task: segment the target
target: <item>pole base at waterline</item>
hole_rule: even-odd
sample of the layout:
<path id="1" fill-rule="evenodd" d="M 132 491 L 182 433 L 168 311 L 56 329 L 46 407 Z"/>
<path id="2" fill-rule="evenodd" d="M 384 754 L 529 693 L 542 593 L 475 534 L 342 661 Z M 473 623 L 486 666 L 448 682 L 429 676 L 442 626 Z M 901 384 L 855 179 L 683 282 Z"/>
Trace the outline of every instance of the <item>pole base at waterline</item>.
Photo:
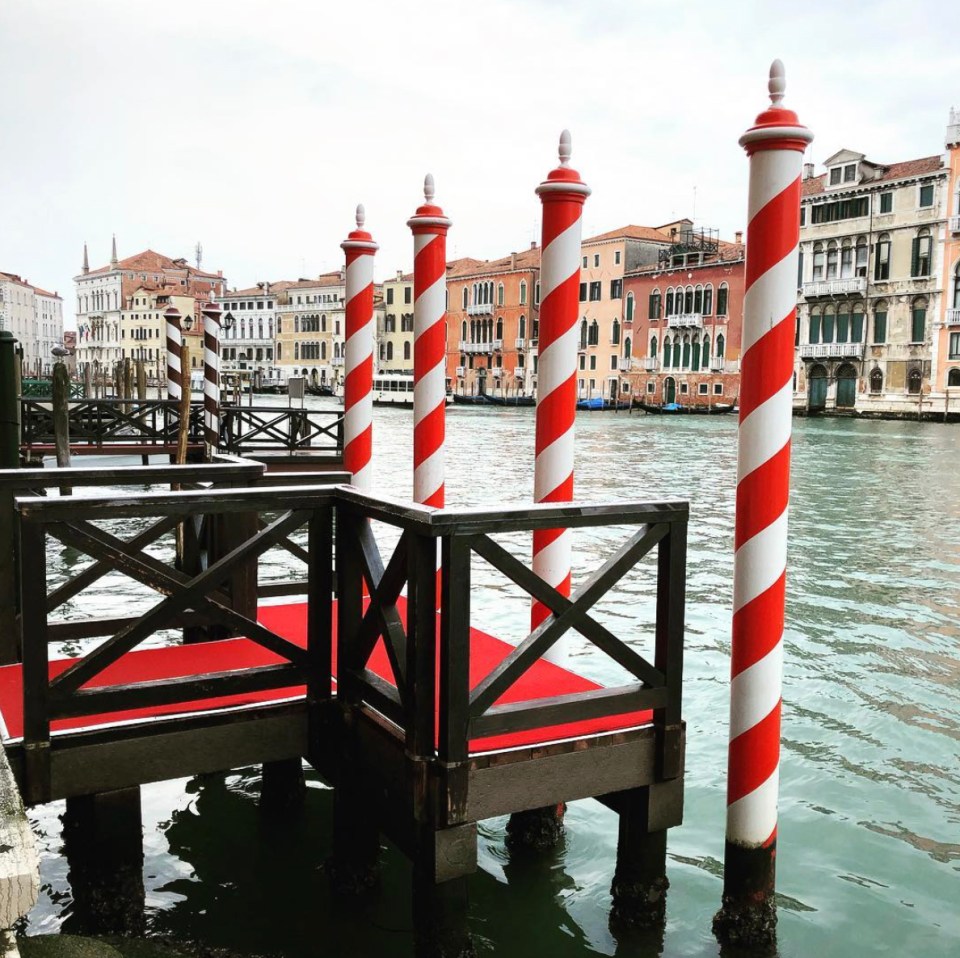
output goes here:
<path id="1" fill-rule="evenodd" d="M 727 841 L 725 853 L 724 888 L 721 908 L 713 919 L 713 933 L 721 944 L 754 948 L 773 945 L 776 940 L 777 915 L 775 901 L 776 839 L 768 845 L 749 848 Z"/>
<path id="2" fill-rule="evenodd" d="M 512 851 L 528 850 L 543 851 L 556 847 L 564 836 L 564 816 L 567 806 L 563 803 L 554 806 L 532 809 L 513 813 L 509 819 L 506 831 L 506 845 Z"/>
<path id="3" fill-rule="evenodd" d="M 262 770 L 260 804 L 262 810 L 268 813 L 288 813 L 302 809 L 306 792 L 306 787 L 302 763 L 298 758 L 263 763 Z"/>
<path id="4" fill-rule="evenodd" d="M 425 874 L 415 863 L 414 870 L 413 908 L 415 947 L 416 958 L 475 958 L 477 952 L 468 930 L 469 897 L 467 876 L 463 876 L 437 884 L 431 874 Z"/>

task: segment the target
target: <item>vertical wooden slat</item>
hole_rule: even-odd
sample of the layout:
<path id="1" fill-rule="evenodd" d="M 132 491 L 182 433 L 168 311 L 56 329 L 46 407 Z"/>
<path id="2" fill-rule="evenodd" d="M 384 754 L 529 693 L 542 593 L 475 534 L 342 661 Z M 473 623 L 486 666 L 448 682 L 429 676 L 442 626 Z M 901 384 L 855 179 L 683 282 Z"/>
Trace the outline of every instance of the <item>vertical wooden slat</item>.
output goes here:
<path id="1" fill-rule="evenodd" d="M 437 626 L 436 607 L 436 559 L 437 541 L 433 537 L 410 535 L 408 539 L 408 555 L 407 660 L 406 665 L 407 693 L 404 697 L 406 717 L 406 746 L 409 753 L 418 758 L 433 756 L 434 750 L 436 683 L 435 671 Z"/>
<path id="2" fill-rule="evenodd" d="M 440 679 L 439 724 L 439 756 L 441 761 L 452 763 L 465 761 L 468 755 L 469 702 L 470 626 L 470 540 L 448 534 L 441 541 L 442 571 L 441 582 Z"/>
<path id="3" fill-rule="evenodd" d="M 337 617 L 338 697 L 343 704 L 351 704 L 357 701 L 356 692 L 350 680 L 350 673 L 362 667 L 363 663 L 358 656 L 356 638 L 362 618 L 362 604 L 363 582 L 359 540 L 359 524 L 368 520 L 343 507 L 336 510 L 336 550 L 337 562 L 336 575 L 338 602 Z"/>
<path id="4" fill-rule="evenodd" d="M 658 729 L 658 775 L 663 779 L 673 778 L 680 774 L 678 745 L 680 732 L 685 600 L 685 575 L 687 522 L 674 520 L 670 524 L 670 532 L 660 543 L 658 551 L 658 568 L 655 667 L 665 675 L 668 694 L 667 706 L 654 711 L 654 722 Z"/>
<path id="5" fill-rule="evenodd" d="M 21 603 L 23 674 L 23 704 L 26 777 L 26 797 L 29 802 L 45 801 L 49 793 L 49 749 L 50 727 L 48 703 L 49 682 L 48 669 L 48 645 L 46 599 L 46 535 L 44 525 L 31 522 L 21 522 L 20 540 L 22 569 L 21 590 Z"/>
<path id="6" fill-rule="evenodd" d="M 332 692 L 332 612 L 333 574 L 333 509 L 327 505 L 314 510 L 308 526 L 308 547 L 310 558 L 308 581 L 307 650 L 310 658 L 310 677 L 307 688 L 308 701 L 311 705 L 330 700 Z"/>

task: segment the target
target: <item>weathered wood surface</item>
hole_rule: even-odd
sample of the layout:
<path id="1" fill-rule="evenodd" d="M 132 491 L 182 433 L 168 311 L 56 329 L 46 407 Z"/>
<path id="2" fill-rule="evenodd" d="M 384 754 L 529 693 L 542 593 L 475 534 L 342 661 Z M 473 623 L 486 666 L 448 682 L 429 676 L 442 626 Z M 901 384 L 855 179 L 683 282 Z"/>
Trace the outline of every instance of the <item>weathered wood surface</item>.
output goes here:
<path id="1" fill-rule="evenodd" d="M 36 845 L 10 765 L 4 751 L 0 748 L 0 929 L 10 929 L 18 919 L 27 913 L 37 901 L 40 886 L 39 861 Z"/>

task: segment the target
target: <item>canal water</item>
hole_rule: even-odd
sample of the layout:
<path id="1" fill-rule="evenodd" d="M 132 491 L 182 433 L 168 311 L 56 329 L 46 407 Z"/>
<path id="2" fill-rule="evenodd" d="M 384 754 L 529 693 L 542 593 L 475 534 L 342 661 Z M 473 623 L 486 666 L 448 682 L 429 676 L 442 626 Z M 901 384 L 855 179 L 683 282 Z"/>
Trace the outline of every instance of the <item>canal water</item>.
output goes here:
<path id="1" fill-rule="evenodd" d="M 779 954 L 785 958 L 895 954 L 960 955 L 960 429 L 933 424 L 798 419 L 794 430 L 778 865 Z M 587 412 L 577 417 L 577 497 L 585 500 L 682 498 L 691 506 L 684 698 L 688 735 L 685 823 L 670 831 L 668 919 L 664 936 L 618 940 L 608 930 L 609 888 L 615 862 L 616 818 L 591 800 L 571 805 L 565 842 L 555 853 L 534 862 L 512 862 L 503 849 L 505 819 L 482 822 L 478 873 L 471 880 L 471 924 L 482 953 L 499 956 L 717 956 L 709 922 L 720 901 L 723 847 L 736 426 L 734 416 L 676 418 Z M 321 865 L 331 846 L 332 792 L 312 778 L 303 814 L 280 822 L 264 819 L 257 808 L 258 774 L 253 770 L 144 787 L 145 869 L 150 929 L 158 933 L 255 954 L 372 956 L 413 954 L 407 864 L 394 848 L 384 851 L 383 890 L 375 901 L 349 908 L 330 898 Z M 533 411 L 453 408 L 448 415 L 447 501 L 449 505 L 528 504 L 532 494 Z M 58 805 L 35 811 L 34 824 L 44 846 L 42 901 L 30 917 L 29 933 L 72 928 L 71 897 L 59 844 Z M 375 421 L 376 488 L 407 498 L 411 488 L 411 413 L 377 409 Z M 473 623 L 516 641 L 527 623 L 527 603 L 478 565 Z M 643 648 L 653 609 L 651 568 L 642 565 L 598 614 L 617 634 L 636 634 Z M 625 530 L 576 533 L 577 576 L 586 575 L 613 549 Z M 575 638 L 568 651 L 574 667 L 602 681 L 617 675 Z M 118 587 L 100 600 L 118 610 L 130 599 Z M 528 556 L 526 536 L 512 543 Z"/>

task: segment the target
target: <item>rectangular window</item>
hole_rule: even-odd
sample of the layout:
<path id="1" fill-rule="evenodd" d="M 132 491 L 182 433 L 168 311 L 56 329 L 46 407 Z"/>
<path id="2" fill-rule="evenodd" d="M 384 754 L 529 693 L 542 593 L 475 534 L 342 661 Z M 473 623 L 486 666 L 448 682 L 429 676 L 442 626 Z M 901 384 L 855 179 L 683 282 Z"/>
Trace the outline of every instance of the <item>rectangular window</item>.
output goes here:
<path id="1" fill-rule="evenodd" d="M 933 184 L 929 184 L 920 186 L 919 195 L 919 208 L 929 208 L 933 206 L 934 200 L 934 188 Z"/>
<path id="2" fill-rule="evenodd" d="M 540 301 L 540 282 L 538 281 L 535 285 L 534 305 L 539 305 Z"/>
<path id="3" fill-rule="evenodd" d="M 810 344 L 819 344 L 820 340 L 821 318 L 818 312 L 810 315 L 809 334 L 808 340 Z"/>
<path id="4" fill-rule="evenodd" d="M 596 362 L 597 358 L 595 354 L 590 356 L 590 369 L 594 371 L 597 367 Z"/>
<path id="5" fill-rule="evenodd" d="M 798 255 L 798 268 L 797 285 L 798 289 L 802 286 L 803 278 L 803 265 L 804 255 L 802 249 Z"/>
<path id="6" fill-rule="evenodd" d="M 616 250 L 615 253 L 615 265 L 621 265 L 621 250 Z"/>
<path id="7" fill-rule="evenodd" d="M 596 301 L 600 301 L 602 293 L 601 285 L 602 287 L 601 281 L 594 281 L 589 284 L 589 299 L 591 302 Z"/>
<path id="8" fill-rule="evenodd" d="M 854 251 L 853 247 L 848 246 L 841 249 L 841 269 L 840 274 L 841 278 L 849 278 L 853 276 Z"/>
<path id="9" fill-rule="evenodd" d="M 848 342 L 849 332 L 849 313 L 842 312 L 837 314 L 837 335 L 836 340 L 839 344 Z"/>
<path id="10" fill-rule="evenodd" d="M 388 287 L 386 291 L 386 305 L 392 305 L 394 301 L 394 290 L 392 287 Z M 298 301 L 299 303 L 299 296 Z"/>
<path id="11" fill-rule="evenodd" d="M 852 317 L 851 330 L 851 342 L 859 343 L 863 343 L 864 321 L 864 314 L 860 312 L 855 312 Z"/>
<path id="12" fill-rule="evenodd" d="M 599 267 L 600 265 L 600 255 L 598 254 L 594 254 L 594 267 Z"/>
<path id="13" fill-rule="evenodd" d="M 404 304 L 410 304 L 412 300 L 412 289 L 409 285 L 404 288 Z"/>
<path id="14" fill-rule="evenodd" d="M 844 182 L 854 182 L 856 178 L 856 164 L 851 164 L 844 167 L 844 171 L 843 178 Z"/>
<path id="15" fill-rule="evenodd" d="M 685 381 L 680 384 L 680 391 L 682 395 L 688 393 L 688 385 Z"/>
<path id="16" fill-rule="evenodd" d="M 925 341 L 926 316 L 926 309 L 923 307 L 915 307 L 912 311 L 912 319 L 911 342 L 916 343 L 921 343 Z"/>
<path id="17" fill-rule="evenodd" d="M 584 303 L 587 299 L 587 284 L 583 282 L 579 284 L 579 301 Z"/>
<path id="18" fill-rule="evenodd" d="M 869 198 L 864 197 L 853 199 L 820 204 L 812 207 L 811 220 L 812 224 L 828 223 L 851 218 L 856 218 L 868 215 L 869 211 Z"/>
<path id="19" fill-rule="evenodd" d="M 830 186 L 839 185 L 841 182 L 842 171 L 840 167 L 836 167 L 830 170 Z"/>
<path id="20" fill-rule="evenodd" d="M 949 335 L 948 358 L 951 359 L 956 359 L 960 358 L 960 332 L 954 332 Z"/>
<path id="21" fill-rule="evenodd" d="M 588 265 L 588 258 L 587 256 L 583 256 L 582 261 L 582 268 L 586 269 Z"/>
<path id="22" fill-rule="evenodd" d="M 703 395 L 708 395 L 708 383 L 699 383 L 698 386 L 698 394 Z"/>
<path id="23" fill-rule="evenodd" d="M 713 389 L 714 395 L 722 395 L 723 391 L 723 385 L 720 383 L 714 383 Z"/>
<path id="24" fill-rule="evenodd" d="M 726 316 L 728 311 L 728 287 L 722 286 L 718 289 L 717 302 L 717 316 Z"/>
<path id="25" fill-rule="evenodd" d="M 806 207 L 801 207 L 800 214 L 800 226 L 802 227 L 806 225 Z"/>
<path id="26" fill-rule="evenodd" d="M 880 194 L 880 208 L 879 212 L 882 214 L 891 213 L 893 208 L 893 192 L 887 192 Z"/>
<path id="27" fill-rule="evenodd" d="M 656 383 L 652 381 L 648 381 L 646 388 L 647 393 L 654 393 L 656 389 Z"/>
<path id="28" fill-rule="evenodd" d="M 888 280 L 890 276 L 890 258 L 891 244 L 889 240 L 882 240 L 877 243 L 876 252 L 875 273 L 874 277 L 875 281 L 881 281 Z"/>
<path id="29" fill-rule="evenodd" d="M 579 367 L 582 371 L 586 368 L 586 357 L 585 353 L 581 353 L 579 357 Z M 582 379 L 581 381 L 581 389 L 582 387 Z"/>
<path id="30" fill-rule="evenodd" d="M 610 369 L 615 371 L 618 367 L 617 365 L 618 359 L 618 355 L 614 354 L 610 356 Z"/>
<path id="31" fill-rule="evenodd" d="M 866 277 L 868 266 L 868 249 L 865 243 L 856 247 L 856 277 Z"/>
<path id="32" fill-rule="evenodd" d="M 912 244 L 911 276 L 915 278 L 929 276 L 931 272 L 932 235 L 922 235 L 914 238 Z"/>
<path id="33" fill-rule="evenodd" d="M 824 276 L 825 254 L 821 249 L 814 252 L 813 263 L 813 281 L 822 281 Z"/>
<path id="34" fill-rule="evenodd" d="M 613 300 L 617 300 L 622 298 L 622 279 L 615 279 L 610 281 L 610 298 Z"/>

